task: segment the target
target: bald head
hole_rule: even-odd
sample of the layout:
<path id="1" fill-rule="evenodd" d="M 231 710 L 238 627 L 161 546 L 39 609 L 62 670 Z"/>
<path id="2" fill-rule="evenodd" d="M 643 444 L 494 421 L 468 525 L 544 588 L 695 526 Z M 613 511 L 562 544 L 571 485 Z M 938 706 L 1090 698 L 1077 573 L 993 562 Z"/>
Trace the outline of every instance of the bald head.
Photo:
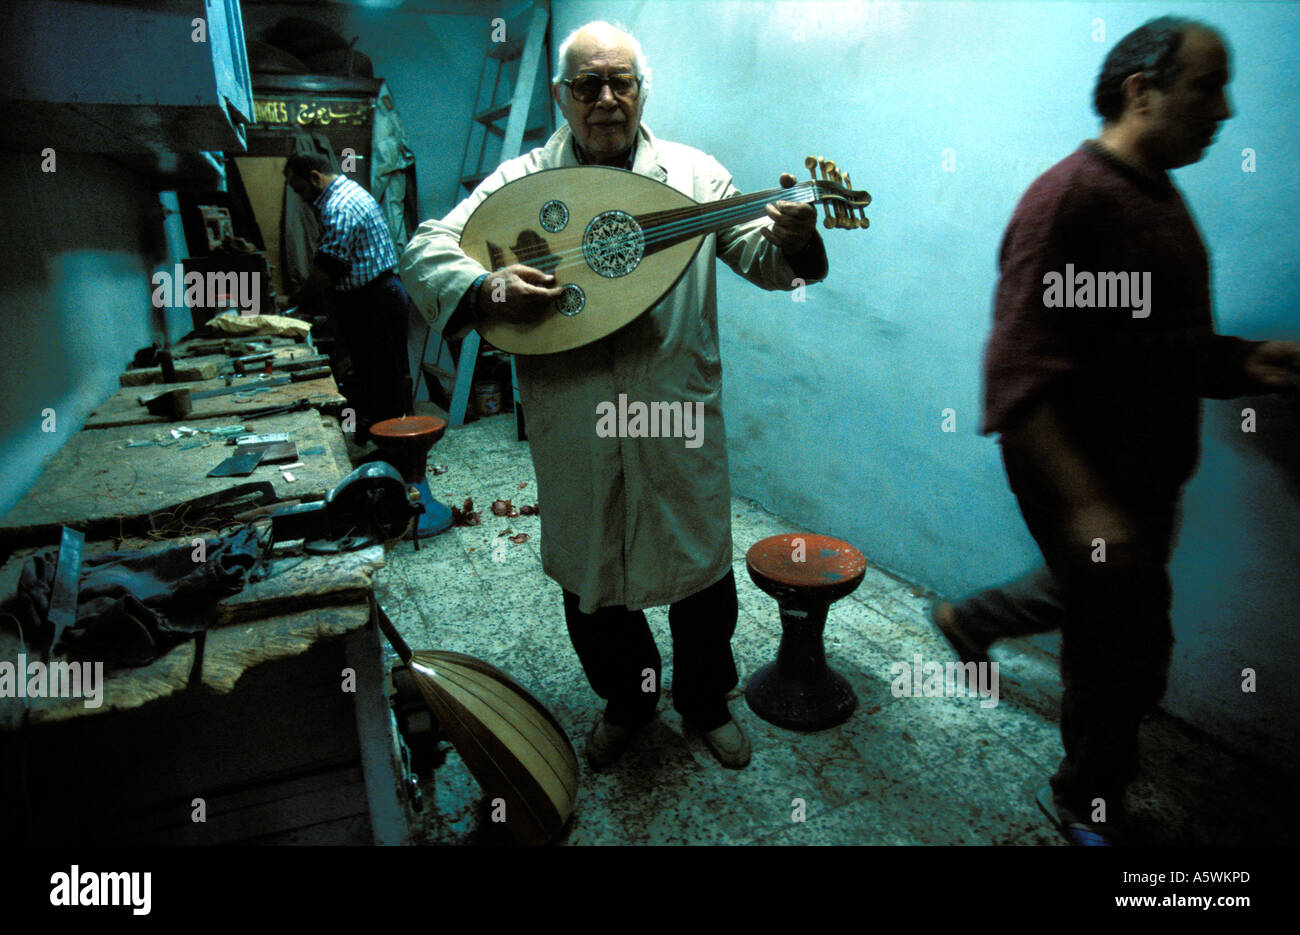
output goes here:
<path id="1" fill-rule="evenodd" d="M 559 69 L 552 87 L 553 98 L 565 117 L 578 145 L 588 162 L 621 166 L 634 145 L 648 88 L 649 73 L 638 42 L 625 30 L 603 21 L 597 21 L 579 28 L 562 43 L 559 52 Z M 616 76 L 636 76 L 637 81 L 621 78 L 614 80 Z M 573 80 L 582 77 L 576 92 Z"/>
<path id="2" fill-rule="evenodd" d="M 634 67 L 633 73 L 642 77 L 641 97 L 645 97 L 649 89 L 650 71 L 640 44 L 627 30 L 605 21 L 593 21 L 573 31 L 561 44 L 558 50 L 558 70 L 553 77 L 553 82 L 558 82 L 579 72 L 578 64 L 594 50 L 618 48 L 627 53 Z"/>

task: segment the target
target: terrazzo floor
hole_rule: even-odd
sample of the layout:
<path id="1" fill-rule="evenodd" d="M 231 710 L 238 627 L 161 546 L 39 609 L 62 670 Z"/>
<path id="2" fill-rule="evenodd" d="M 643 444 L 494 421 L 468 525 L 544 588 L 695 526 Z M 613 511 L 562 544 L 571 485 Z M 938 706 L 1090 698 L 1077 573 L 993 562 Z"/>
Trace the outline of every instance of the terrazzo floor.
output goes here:
<path id="1" fill-rule="evenodd" d="M 472 496 L 484 522 L 392 549 L 376 581 L 376 595 L 412 649 L 451 650 L 477 656 L 505 670 L 549 708 L 569 735 L 581 762 L 579 798 L 560 844 L 1009 844 L 1065 846 L 1033 800 L 1062 755 L 1057 720 L 1061 687 L 1057 667 L 1058 636 L 998 643 L 990 657 L 999 663 L 999 703 L 984 708 L 979 697 L 893 697 L 891 664 L 915 659 L 952 661 L 952 652 L 926 619 L 927 594 L 869 565 L 861 587 L 831 607 L 824 637 L 829 664 L 850 680 L 860 703 L 850 719 L 840 727 L 809 734 L 779 729 L 750 713 L 742 694 L 748 675 L 774 658 L 780 635 L 776 603 L 754 586 L 745 569 L 745 551 L 764 536 L 805 529 L 744 499 L 733 499 L 734 566 L 741 612 L 732 645 L 741 679 L 729 706 L 753 742 L 753 762 L 741 772 L 720 767 L 699 736 L 687 733 L 671 704 L 672 665 L 666 607 L 646 611 L 665 661 L 659 719 L 639 734 L 617 764 L 596 773 L 583 758 L 586 735 L 603 702 L 592 692 L 568 640 L 558 586 L 541 572 L 537 517 L 497 518 L 487 508 L 496 497 L 533 504 L 537 489 L 527 443 L 516 442 L 513 415 L 501 415 L 449 431 L 429 457 L 449 470 L 429 480 L 435 498 L 450 505 Z M 1233 754 L 1189 725 L 1157 712 L 1143 726 L 1144 774 L 1128 793 L 1134 842 L 1152 844 L 1250 844 L 1294 842 L 1300 822 L 1280 804 L 1292 800 L 1293 780 Z M 441 763 L 422 784 L 424 806 L 411 830 L 414 844 L 508 844 L 489 817 L 480 789 L 451 745 L 443 741 Z M 517 545 L 497 537 L 506 528 L 530 537 Z"/>

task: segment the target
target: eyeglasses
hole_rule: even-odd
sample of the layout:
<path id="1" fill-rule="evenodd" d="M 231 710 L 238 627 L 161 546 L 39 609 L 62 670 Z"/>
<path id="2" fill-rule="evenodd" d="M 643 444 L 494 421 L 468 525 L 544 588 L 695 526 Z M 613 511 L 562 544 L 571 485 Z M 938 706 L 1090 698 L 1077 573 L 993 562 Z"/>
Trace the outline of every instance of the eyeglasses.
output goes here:
<path id="1" fill-rule="evenodd" d="M 641 76 L 629 74 L 618 74 L 607 76 L 592 74 L 580 74 L 568 79 L 563 79 L 560 83 L 568 86 L 574 99 L 582 103 L 593 103 L 600 97 L 604 85 L 608 84 L 614 96 L 627 101 L 635 100 L 638 95 L 641 82 Z"/>

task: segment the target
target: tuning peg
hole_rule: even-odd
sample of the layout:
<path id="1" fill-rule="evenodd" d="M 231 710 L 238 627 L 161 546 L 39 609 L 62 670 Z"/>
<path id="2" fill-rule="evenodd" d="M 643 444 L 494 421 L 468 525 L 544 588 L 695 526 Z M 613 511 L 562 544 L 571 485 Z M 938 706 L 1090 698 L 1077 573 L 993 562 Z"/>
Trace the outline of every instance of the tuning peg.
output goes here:
<path id="1" fill-rule="evenodd" d="M 854 213 L 854 206 L 851 204 L 846 204 L 846 206 L 851 223 L 851 228 L 856 229 L 865 226 L 860 216 Z M 852 189 L 850 174 L 847 171 L 843 173 L 843 183 L 846 189 Z"/>
<path id="2" fill-rule="evenodd" d="M 835 200 L 833 204 L 835 219 L 835 227 L 842 229 L 851 229 L 857 226 L 842 200 Z M 829 180 L 838 186 L 843 187 L 843 180 L 835 163 L 827 160 L 826 166 Z"/>
<path id="3" fill-rule="evenodd" d="M 779 178 L 779 183 L 782 188 L 787 189 L 793 187 L 796 183 L 796 179 L 794 175 L 790 173 L 782 173 Z"/>
<path id="4" fill-rule="evenodd" d="M 805 161 L 805 165 L 809 170 L 814 182 L 818 181 L 816 169 L 821 168 L 823 172 L 823 178 L 825 171 L 825 160 L 820 157 L 808 156 Z M 823 223 L 826 228 L 831 228 L 835 226 L 830 207 L 827 203 L 822 203 L 826 214 Z"/>
<path id="5" fill-rule="evenodd" d="M 847 202 L 843 203 L 847 216 L 847 222 L 846 226 L 851 229 L 857 229 L 860 225 L 859 219 L 855 213 L 851 204 Z M 840 181 L 846 189 L 851 188 L 849 177 L 849 173 L 846 171 L 840 174 Z"/>
<path id="6" fill-rule="evenodd" d="M 833 229 L 841 227 L 840 214 L 838 204 L 832 201 L 827 203 L 828 217 L 826 221 L 826 226 Z M 833 176 L 837 170 L 835 164 L 831 159 L 819 159 L 819 165 L 825 181 L 835 182 Z"/>

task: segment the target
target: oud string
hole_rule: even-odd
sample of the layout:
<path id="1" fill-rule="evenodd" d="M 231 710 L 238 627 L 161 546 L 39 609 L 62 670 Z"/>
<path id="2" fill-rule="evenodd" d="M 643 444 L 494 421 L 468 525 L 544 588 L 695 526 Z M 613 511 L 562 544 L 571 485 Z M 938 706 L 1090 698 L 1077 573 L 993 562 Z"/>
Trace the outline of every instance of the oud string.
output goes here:
<path id="1" fill-rule="evenodd" d="M 681 220 L 673 220 L 672 215 L 682 212 L 694 212 L 693 208 L 675 209 L 663 213 L 667 218 L 647 225 L 642 225 L 643 243 L 648 246 L 682 234 L 691 235 L 692 228 L 701 229 L 709 227 L 712 220 L 725 221 L 752 214 L 755 207 L 766 202 L 763 197 L 771 193 L 762 193 L 758 195 L 740 196 L 726 201 L 739 204 L 727 204 L 703 213 L 692 213 Z M 549 261 L 535 264 L 535 268 L 552 270 L 571 265 L 579 260 L 585 261 L 581 239 L 565 238 L 551 245 L 555 247 L 543 255 L 532 250 L 516 252 L 520 260 Z"/>
<path id="2" fill-rule="evenodd" d="M 810 182 L 804 182 L 790 188 L 737 196 L 714 204 L 719 206 L 696 214 L 694 206 L 662 212 L 652 212 L 651 216 L 658 215 L 660 219 L 642 227 L 642 243 L 647 247 L 675 239 L 684 239 L 699 233 L 712 231 L 720 224 L 724 226 L 729 222 L 738 222 L 762 215 L 755 213 L 755 209 L 779 201 L 810 203 L 817 201 L 816 191 Z M 559 247 L 544 254 L 530 255 L 532 251 L 516 252 L 520 261 L 533 261 L 535 267 L 544 271 L 555 271 L 574 265 L 586 265 L 585 255 L 581 240 L 566 238 L 553 245 Z M 615 244 L 632 238 L 615 237 Z"/>

